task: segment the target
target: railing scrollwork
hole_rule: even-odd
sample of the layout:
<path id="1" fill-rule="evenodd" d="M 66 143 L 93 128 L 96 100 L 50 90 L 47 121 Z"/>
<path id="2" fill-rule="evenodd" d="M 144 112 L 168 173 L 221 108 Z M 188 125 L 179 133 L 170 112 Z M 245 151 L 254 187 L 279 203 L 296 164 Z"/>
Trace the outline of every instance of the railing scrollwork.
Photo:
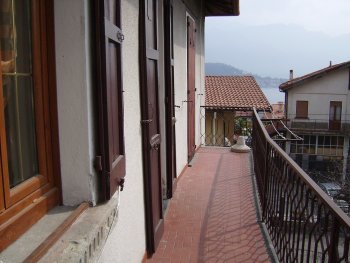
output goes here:
<path id="1" fill-rule="evenodd" d="M 258 191 L 264 222 L 268 231 L 278 257 L 281 262 L 329 262 L 334 263 L 350 261 L 350 219 L 320 188 L 269 136 L 256 111 L 254 109 L 252 144 L 254 159 L 254 167 Z"/>

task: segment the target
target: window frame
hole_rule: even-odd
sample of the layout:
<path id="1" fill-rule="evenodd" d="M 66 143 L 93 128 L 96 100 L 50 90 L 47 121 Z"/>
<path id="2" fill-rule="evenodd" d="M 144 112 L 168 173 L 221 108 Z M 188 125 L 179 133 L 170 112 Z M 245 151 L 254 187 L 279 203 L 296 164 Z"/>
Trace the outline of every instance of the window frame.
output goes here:
<path id="1" fill-rule="evenodd" d="M 35 129 L 38 163 L 38 174 L 11 188 L 10 183 L 8 169 L 8 161 L 6 139 L 5 119 L 4 110 L 0 111 L 0 121 L 1 125 L 0 132 L 1 151 L 0 169 L 0 252 L 14 241 L 38 220 L 49 210 L 61 202 L 60 189 L 60 177 L 57 106 L 56 84 L 55 73 L 55 60 L 53 8 L 53 1 L 32 1 L 30 2 L 31 16 L 32 68 L 34 115 Z M 0 77 L 0 109 L 4 109 L 3 92 L 3 84 L 2 77 Z M 26 224 L 21 224 L 21 220 L 25 220 Z M 1 67 L 0 69 L 0 76 L 2 76 Z"/>
<path id="2" fill-rule="evenodd" d="M 296 103 L 296 113 L 295 118 L 298 119 L 308 119 L 308 108 L 309 101 L 301 100 L 297 100 Z M 306 111 L 305 108 L 305 104 L 306 106 Z"/>
<path id="3" fill-rule="evenodd" d="M 36 136 L 36 140 L 39 174 L 32 177 L 12 188 L 10 186 L 10 177 L 8 167 L 9 160 L 7 146 L 6 135 L 6 123 L 4 115 L 4 111 L 5 110 L 0 111 L 0 121 L 5 125 L 1 125 L 0 137 L 1 145 L 2 170 L 3 182 L 3 190 L 5 198 L 5 206 L 7 209 L 28 195 L 52 180 L 49 176 L 46 157 L 47 153 L 47 143 L 45 142 L 46 138 L 50 134 L 45 130 L 45 126 L 49 121 L 47 114 L 49 107 L 43 97 L 44 93 L 43 89 L 46 84 L 47 69 L 45 66 L 45 51 L 42 47 L 43 45 L 42 40 L 46 38 L 45 34 L 42 27 L 46 26 L 39 22 L 42 15 L 38 1 L 32 1 L 31 7 L 32 13 L 31 19 L 32 25 L 32 49 L 33 59 L 32 63 L 33 69 L 33 91 L 34 113 Z M 3 88 L 0 89 L 0 108 L 4 109 L 3 94 Z M 39 36 L 43 38 L 39 39 L 38 40 Z"/>

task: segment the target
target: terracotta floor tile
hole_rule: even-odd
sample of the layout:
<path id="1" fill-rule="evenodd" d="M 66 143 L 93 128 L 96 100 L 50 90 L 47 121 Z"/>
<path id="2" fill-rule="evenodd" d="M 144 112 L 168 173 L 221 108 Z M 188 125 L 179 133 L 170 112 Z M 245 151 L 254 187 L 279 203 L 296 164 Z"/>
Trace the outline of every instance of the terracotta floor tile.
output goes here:
<path id="1" fill-rule="evenodd" d="M 270 262 L 263 236 L 257 222 L 251 174 L 250 155 L 233 153 L 225 148 L 200 148 L 194 158 L 192 167 L 188 167 L 177 183 L 177 189 L 169 205 L 165 218 L 165 231 L 156 253 L 145 262 L 165 263 L 174 262 L 195 263 L 224 262 L 233 263 Z"/>

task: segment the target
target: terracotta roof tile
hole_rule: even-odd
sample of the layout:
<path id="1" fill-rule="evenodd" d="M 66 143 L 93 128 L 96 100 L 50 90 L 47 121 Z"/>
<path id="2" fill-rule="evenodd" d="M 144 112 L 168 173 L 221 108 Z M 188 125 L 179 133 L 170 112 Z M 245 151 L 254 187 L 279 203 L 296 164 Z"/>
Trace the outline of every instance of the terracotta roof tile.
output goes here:
<path id="1" fill-rule="evenodd" d="M 205 96 L 205 106 L 215 108 L 227 108 L 231 107 L 240 108 L 250 108 L 254 107 L 258 109 L 264 109 L 266 110 L 272 108 L 253 76 L 206 76 L 206 80 L 205 87 L 206 91 Z"/>
<path id="2" fill-rule="evenodd" d="M 298 86 L 305 82 L 319 77 L 342 68 L 350 67 L 350 61 L 342 63 L 333 65 L 305 75 L 300 77 L 294 78 L 286 82 L 282 83 L 279 87 L 281 91 L 284 91 L 296 86 Z"/>

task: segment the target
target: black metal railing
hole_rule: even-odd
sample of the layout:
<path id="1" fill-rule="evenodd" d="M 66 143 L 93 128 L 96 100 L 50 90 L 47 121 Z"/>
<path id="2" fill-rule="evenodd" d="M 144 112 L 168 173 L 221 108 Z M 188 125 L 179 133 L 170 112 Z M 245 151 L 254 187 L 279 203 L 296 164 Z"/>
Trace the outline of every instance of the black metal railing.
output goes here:
<path id="1" fill-rule="evenodd" d="M 256 111 L 254 111 L 253 122 L 253 135 L 252 144 L 254 159 L 254 166 L 263 220 L 268 231 L 278 257 L 281 262 L 350 262 L 350 219 L 319 187 L 269 136 Z"/>
<path id="2" fill-rule="evenodd" d="M 350 132 L 350 116 L 346 115 L 342 116 L 342 119 L 338 121 L 334 120 L 329 120 L 329 115 L 317 114 L 313 114 L 306 118 L 298 118 L 294 115 L 289 115 L 286 122 L 288 127 L 292 129 L 301 130 L 325 131 Z"/>

